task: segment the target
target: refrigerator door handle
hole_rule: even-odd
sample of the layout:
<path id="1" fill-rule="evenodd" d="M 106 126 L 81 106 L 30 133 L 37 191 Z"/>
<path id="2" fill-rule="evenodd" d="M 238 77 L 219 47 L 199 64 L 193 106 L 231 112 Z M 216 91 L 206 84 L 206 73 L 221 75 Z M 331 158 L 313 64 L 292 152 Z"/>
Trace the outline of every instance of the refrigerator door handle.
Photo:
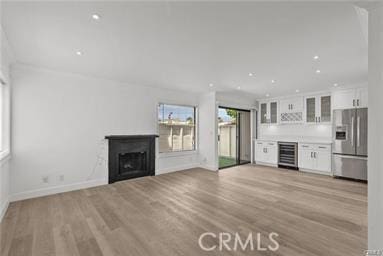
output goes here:
<path id="1" fill-rule="evenodd" d="M 351 117 L 351 145 L 354 146 L 354 117 Z"/>
<path id="2" fill-rule="evenodd" d="M 358 116 L 357 119 L 357 147 L 360 147 L 360 116 Z"/>

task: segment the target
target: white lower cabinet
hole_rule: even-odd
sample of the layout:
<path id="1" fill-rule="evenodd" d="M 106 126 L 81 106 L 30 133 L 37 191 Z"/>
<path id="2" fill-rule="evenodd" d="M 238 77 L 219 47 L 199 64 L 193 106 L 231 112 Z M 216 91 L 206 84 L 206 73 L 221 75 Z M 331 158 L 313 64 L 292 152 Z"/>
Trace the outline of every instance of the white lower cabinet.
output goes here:
<path id="1" fill-rule="evenodd" d="M 299 143 L 298 158 L 298 167 L 305 170 L 310 171 L 317 171 L 323 173 L 331 174 L 331 144 L 311 144 Z"/>
<path id="2" fill-rule="evenodd" d="M 278 143 L 273 141 L 257 141 L 255 145 L 256 149 L 255 150 L 255 159 L 256 163 L 264 163 L 268 164 L 275 165 L 278 163 Z"/>

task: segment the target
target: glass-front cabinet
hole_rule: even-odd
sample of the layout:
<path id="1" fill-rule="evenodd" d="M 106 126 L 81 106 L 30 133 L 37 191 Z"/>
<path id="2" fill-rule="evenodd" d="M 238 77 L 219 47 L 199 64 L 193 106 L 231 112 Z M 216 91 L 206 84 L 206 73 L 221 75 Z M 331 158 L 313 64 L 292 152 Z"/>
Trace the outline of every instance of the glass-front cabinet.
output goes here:
<path id="1" fill-rule="evenodd" d="M 305 111 L 306 123 L 327 123 L 331 122 L 331 96 L 329 95 L 318 95 L 316 96 L 310 96 L 305 98 Z"/>
<path id="2" fill-rule="evenodd" d="M 278 105 L 277 101 L 269 101 L 267 102 L 261 102 L 260 105 L 260 123 L 263 124 L 277 124 L 278 120 Z"/>

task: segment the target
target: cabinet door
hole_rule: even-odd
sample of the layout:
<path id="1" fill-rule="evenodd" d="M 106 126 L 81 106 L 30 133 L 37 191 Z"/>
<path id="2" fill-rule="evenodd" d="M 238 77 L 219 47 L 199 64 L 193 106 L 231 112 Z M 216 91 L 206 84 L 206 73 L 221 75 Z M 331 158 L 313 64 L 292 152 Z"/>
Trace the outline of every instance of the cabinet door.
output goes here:
<path id="1" fill-rule="evenodd" d="M 266 148 L 267 146 L 267 162 L 271 164 L 277 164 L 278 162 L 278 160 L 277 143 L 273 142 L 268 142 Z"/>
<path id="2" fill-rule="evenodd" d="M 320 110 L 319 121 L 323 123 L 324 122 L 331 122 L 331 96 L 321 96 L 320 99 Z"/>
<path id="3" fill-rule="evenodd" d="M 283 113 L 287 113 L 291 112 L 291 101 L 289 100 L 280 100 L 279 105 L 280 103 L 280 112 Z"/>
<path id="4" fill-rule="evenodd" d="M 313 151 L 311 150 L 299 150 L 298 153 L 298 164 L 299 168 L 308 169 L 313 169 Z"/>
<path id="5" fill-rule="evenodd" d="M 267 103 L 261 103 L 260 106 L 260 120 L 261 124 L 263 124 L 267 123 Z"/>
<path id="6" fill-rule="evenodd" d="M 255 159 L 256 162 L 263 162 L 264 160 L 264 155 L 263 148 L 264 150 L 263 143 L 261 142 L 256 142 Z"/>
<path id="7" fill-rule="evenodd" d="M 306 122 L 309 123 L 315 123 L 316 121 L 316 98 L 314 97 L 308 97 L 310 98 L 306 98 Z"/>
<path id="8" fill-rule="evenodd" d="M 350 90 L 348 90 L 338 91 L 334 92 L 332 96 L 333 109 L 345 109 L 354 108 L 356 105 L 355 98 L 356 100 L 356 94 L 354 89 Z"/>
<path id="9" fill-rule="evenodd" d="M 291 108 L 291 112 L 302 112 L 303 110 L 303 97 L 295 97 L 297 98 L 292 98 L 290 101 Z"/>
<path id="10" fill-rule="evenodd" d="M 270 123 L 277 123 L 277 102 L 270 102 Z"/>
<path id="11" fill-rule="evenodd" d="M 357 107 L 360 108 L 367 108 L 368 106 L 368 89 L 366 88 L 359 88 L 361 89 L 357 89 Z"/>
<path id="12" fill-rule="evenodd" d="M 315 157 L 314 158 L 315 164 L 314 169 L 319 171 L 326 172 L 331 172 L 331 152 L 329 151 L 316 151 L 315 153 L 314 151 Z"/>

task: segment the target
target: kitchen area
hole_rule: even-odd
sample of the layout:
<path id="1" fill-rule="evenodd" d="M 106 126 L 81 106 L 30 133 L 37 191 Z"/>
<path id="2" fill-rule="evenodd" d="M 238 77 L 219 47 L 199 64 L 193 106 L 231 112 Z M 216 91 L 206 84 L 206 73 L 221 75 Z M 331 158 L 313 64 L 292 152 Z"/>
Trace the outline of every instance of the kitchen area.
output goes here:
<path id="1" fill-rule="evenodd" d="M 367 181 L 367 148 L 368 92 L 366 86 L 365 87 L 337 89 L 327 92 L 317 92 L 259 100 L 257 138 L 254 142 L 254 159 L 256 164 L 284 168 L 359 181 Z"/>

